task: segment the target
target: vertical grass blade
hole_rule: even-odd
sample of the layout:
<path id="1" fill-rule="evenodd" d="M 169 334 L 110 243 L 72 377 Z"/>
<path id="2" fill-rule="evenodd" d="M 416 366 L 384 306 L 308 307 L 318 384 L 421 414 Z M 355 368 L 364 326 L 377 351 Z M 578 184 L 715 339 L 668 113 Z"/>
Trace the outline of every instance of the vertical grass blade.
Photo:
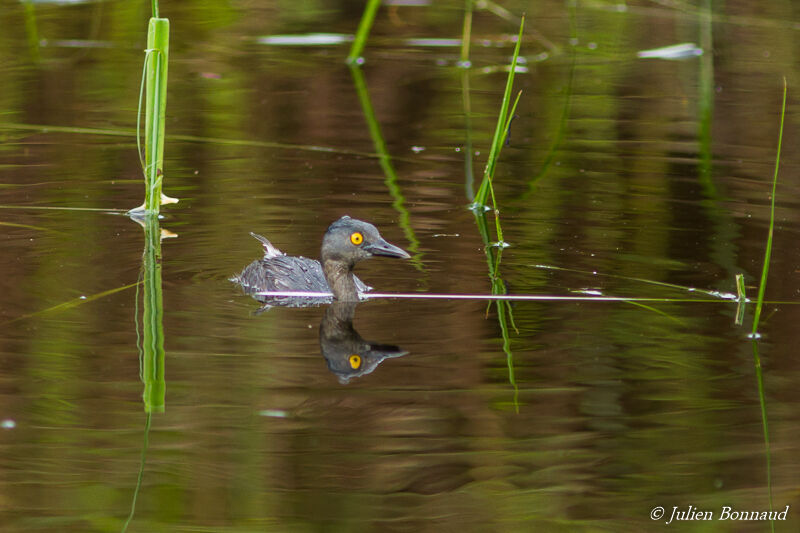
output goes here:
<path id="1" fill-rule="evenodd" d="M 156 213 L 160 212 L 163 171 L 166 97 L 169 49 L 169 20 L 162 18 L 151 18 L 149 22 L 147 43 L 145 96 L 145 180 L 146 186 L 144 207 L 147 213 Z"/>
<path id="2" fill-rule="evenodd" d="M 484 173 L 483 179 L 475 198 L 474 207 L 485 208 L 492 184 L 495 168 L 502 146 L 505 141 L 508 132 L 507 128 L 510 122 L 509 118 L 509 107 L 511 103 L 511 95 L 522 38 L 525 18 L 522 16 L 517 40 L 513 55 L 499 114 L 491 147 Z"/>
<path id="3" fill-rule="evenodd" d="M 768 274 L 771 255 L 774 230 L 775 208 L 775 200 L 780 158 L 786 106 L 787 88 L 785 77 L 783 80 L 783 94 L 779 132 L 775 165 L 772 188 L 771 201 L 770 219 L 764 260 L 754 316 L 752 333 L 755 338 L 758 334 L 758 327 L 762 310 L 766 284 Z"/>
<path id="4" fill-rule="evenodd" d="M 359 64 L 363 62 L 362 53 L 372 26 L 377 10 L 381 3 L 381 0 L 367 0 L 367 4 L 364 11 L 353 43 L 346 61 L 350 64 Z"/>

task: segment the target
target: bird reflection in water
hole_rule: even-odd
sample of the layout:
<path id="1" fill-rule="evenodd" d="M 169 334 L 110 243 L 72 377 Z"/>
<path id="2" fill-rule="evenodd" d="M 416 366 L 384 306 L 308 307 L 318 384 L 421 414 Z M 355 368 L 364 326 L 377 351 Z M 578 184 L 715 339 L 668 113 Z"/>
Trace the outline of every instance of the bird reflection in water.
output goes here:
<path id="1" fill-rule="evenodd" d="M 319 335 L 321 352 L 327 362 L 329 370 L 334 373 L 342 384 L 346 384 L 353 378 L 359 377 L 372 373 L 385 359 L 400 357 L 409 353 L 396 346 L 365 341 L 353 327 L 353 320 L 355 312 L 356 302 L 334 302 L 326 309 L 320 325 Z"/>

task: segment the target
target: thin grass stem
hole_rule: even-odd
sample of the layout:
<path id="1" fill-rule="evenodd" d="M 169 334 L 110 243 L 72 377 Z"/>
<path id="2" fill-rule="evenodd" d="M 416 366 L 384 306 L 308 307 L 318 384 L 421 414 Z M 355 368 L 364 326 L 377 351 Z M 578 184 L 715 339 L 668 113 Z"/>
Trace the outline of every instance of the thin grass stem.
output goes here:
<path id="1" fill-rule="evenodd" d="M 143 64 L 137 112 L 136 133 L 137 150 L 139 157 L 141 167 L 145 173 L 146 171 L 146 167 L 145 156 L 141 141 L 141 122 L 142 110 L 146 84 L 146 75 L 148 63 L 151 56 L 151 50 L 145 50 L 145 60 Z"/>
<path id="2" fill-rule="evenodd" d="M 640 302 L 632 301 L 628 301 L 631 305 L 639 307 L 663 316 L 671 320 L 676 323 L 681 325 L 685 325 L 684 321 L 652 306 L 649 306 Z"/>
<path id="3" fill-rule="evenodd" d="M 522 38 L 522 34 L 524 26 L 524 17 L 522 17 L 516 45 L 513 53 L 511 65 L 508 75 L 505 89 L 489 155 L 487 161 L 482 182 L 476 195 L 474 206 L 480 208 L 485 207 L 487 198 L 489 196 L 496 165 L 502 145 L 508 132 L 503 130 L 507 126 L 510 100 Z"/>
<path id="4" fill-rule="evenodd" d="M 351 155 L 368 158 L 381 158 L 382 154 L 339 148 L 315 145 L 305 145 L 264 141 L 240 139 L 230 139 L 189 135 L 173 134 L 170 139 L 178 141 L 217 144 L 225 146 L 272 148 L 277 149 L 290 149 L 331 154 Z M 0 123 L 0 130 L 12 130 L 35 131 L 42 133 L 66 133 L 84 135 L 94 135 L 120 137 L 136 137 L 136 130 L 91 128 L 81 127 L 40 125 L 13 123 Z M 398 157 L 394 156 L 392 160 L 416 164 L 428 164 L 423 158 Z"/>
<path id="5" fill-rule="evenodd" d="M 632 281 L 663 287 L 685 291 L 694 292 L 729 300 L 737 300 L 738 296 L 734 294 L 708 290 L 665 282 L 643 278 L 602 273 L 595 271 L 588 271 L 548 265 L 536 264 L 530 264 L 526 266 L 534 268 L 557 271 L 576 273 L 589 275 L 595 277 L 602 277 Z"/>
<path id="6" fill-rule="evenodd" d="M 0 205 L 0 209 L 39 210 L 66 211 L 76 211 L 97 212 L 101 212 L 109 214 L 125 214 L 127 210 L 115 208 L 99 208 L 77 207 L 53 206 L 31 206 L 9 205 Z"/>
<path id="7" fill-rule="evenodd" d="M 152 412 L 147 412 L 146 414 L 143 443 L 140 455 L 140 465 L 137 480 L 132 499 L 130 512 L 123 526 L 121 533 L 126 533 L 129 526 L 133 519 L 135 512 L 137 500 L 141 489 L 146 461 L 146 455 L 149 445 L 149 433 L 151 426 Z"/>
<path id="8" fill-rule="evenodd" d="M 787 90 L 787 86 L 785 76 L 783 82 L 783 94 L 780 123 L 772 189 L 769 227 L 766 245 L 764 260 L 754 316 L 753 323 L 752 333 L 754 337 L 758 335 L 758 326 L 762 310 L 772 248 L 774 229 L 776 194 L 780 158 L 786 106 Z"/>
<path id="9" fill-rule="evenodd" d="M 476 2 L 478 8 L 487 11 L 504 20 L 515 23 L 519 22 L 521 17 L 514 14 L 491 0 L 480 0 L 480 2 Z M 560 48 L 555 44 L 540 33 L 534 29 L 529 29 L 528 32 L 531 37 L 549 50 L 554 54 L 560 53 Z"/>
<path id="10" fill-rule="evenodd" d="M 40 231 L 50 233 L 61 235 L 67 235 L 64 232 L 46 227 L 17 223 L 2 221 L 0 221 L 0 226 L 12 227 L 19 228 L 28 229 L 36 231 Z"/>
<path id="11" fill-rule="evenodd" d="M 363 59 L 362 54 L 377 11 L 381 3 L 381 0 L 368 0 L 364 11 L 354 40 L 347 58 L 348 64 L 358 64 L 363 63 Z"/>
<path id="12" fill-rule="evenodd" d="M 134 287 L 138 287 L 139 282 L 130 284 L 87 296 L 82 296 L 33 313 L 22 315 L 2 323 L 0 325 L 4 325 L 39 316 L 55 312 L 59 312 L 74 308 L 93 301 Z"/>
<path id="13" fill-rule="evenodd" d="M 493 180 L 493 169 L 492 174 L 488 179 L 489 181 L 489 190 L 494 211 L 495 224 L 497 237 L 497 243 L 500 247 L 501 251 L 506 244 L 504 239 L 500 222 L 499 209 L 498 209 L 492 182 Z M 499 157 L 506 139 L 507 139 L 511 122 L 513 119 L 522 91 L 519 91 L 505 123 L 500 144 L 497 150 L 495 162 Z M 499 267 L 499 253 L 498 255 L 497 267 Z"/>

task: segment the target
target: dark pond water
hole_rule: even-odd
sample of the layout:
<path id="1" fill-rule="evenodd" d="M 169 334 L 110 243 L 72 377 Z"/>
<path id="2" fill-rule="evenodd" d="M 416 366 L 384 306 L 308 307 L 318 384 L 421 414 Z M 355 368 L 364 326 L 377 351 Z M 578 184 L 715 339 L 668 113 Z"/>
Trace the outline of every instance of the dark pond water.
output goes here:
<path id="1" fill-rule="evenodd" d="M 464 3 L 413 6 L 395 2 L 380 8 L 362 71 L 351 72 L 343 63 L 349 45 L 293 46 L 275 44 L 275 35 L 353 34 L 363 5 L 357 2 L 161 2 L 172 27 L 164 191 L 181 202 L 164 208 L 161 228 L 178 236 L 161 242 L 165 394 L 163 408 L 144 403 L 139 351 L 144 292 L 139 280 L 146 235 L 123 211 L 142 203 L 143 187 L 134 134 L 148 7 L 146 2 L 0 2 L 0 7 L 0 463 L 0 528 L 4 531 L 123 531 L 277 531 L 770 531 L 769 521 L 721 520 L 724 507 L 751 513 L 790 508 L 774 531 L 797 531 L 800 524 L 800 359 L 800 246 L 798 10 L 795 2 L 713 2 L 714 15 L 685 2 L 508 2 L 503 9 L 528 15 L 523 67 L 514 85 L 524 91 L 494 180 L 506 248 L 498 271 L 509 294 L 676 298 L 671 302 L 539 301 L 500 306 L 478 301 L 379 299 L 356 306 L 353 335 L 396 348 L 391 357 L 363 354 L 354 373 L 346 343 L 322 357 L 319 329 L 326 307 L 263 311 L 227 279 L 261 254 L 249 231 L 266 234 L 281 250 L 316 258 L 324 228 L 344 214 L 372 221 L 388 240 L 412 252 L 411 261 L 375 259 L 358 266 L 358 275 L 381 292 L 489 294 L 492 288 L 483 239 L 468 204 L 486 161 L 518 22 L 490 3 L 474 12 L 470 69 L 458 68 L 459 47 L 412 39 L 460 39 Z M 748 340 L 754 306 L 736 326 L 736 303 L 643 280 L 735 294 L 735 275 L 744 273 L 748 296 L 755 296 L 764 253 L 784 75 L 789 87 L 772 259 L 757 359 Z M 639 51 L 692 42 L 705 52 L 679 60 L 636 57 Z M 711 521 L 669 520 L 675 508 L 690 519 L 689 507 L 712 513 Z"/>

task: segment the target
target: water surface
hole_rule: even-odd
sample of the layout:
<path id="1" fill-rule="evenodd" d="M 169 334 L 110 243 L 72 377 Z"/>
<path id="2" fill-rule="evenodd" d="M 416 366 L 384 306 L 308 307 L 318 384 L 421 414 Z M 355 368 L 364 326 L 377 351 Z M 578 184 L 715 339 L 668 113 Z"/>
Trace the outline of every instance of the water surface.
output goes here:
<path id="1" fill-rule="evenodd" d="M 227 280 L 262 252 L 248 232 L 263 233 L 285 252 L 316 258 L 324 228 L 344 214 L 368 220 L 415 257 L 410 261 L 375 259 L 358 266 L 358 276 L 381 292 L 489 293 L 492 286 L 481 236 L 469 205 L 471 172 L 477 188 L 493 132 L 517 23 L 478 9 L 473 20 L 472 69 L 458 68 L 459 47 L 427 45 L 461 37 L 462 5 L 382 6 L 364 56 L 363 87 L 344 63 L 348 43 L 294 47 L 266 37 L 320 33 L 348 36 L 355 32 L 361 5 L 217 3 L 161 4 L 172 30 L 164 191 L 181 202 L 164 208 L 161 228 L 178 235 L 161 243 L 166 392 L 164 413 L 144 413 L 136 315 L 143 309 L 139 280 L 145 242 L 142 228 L 120 213 L 141 203 L 143 191 L 134 133 L 148 5 L 109 1 L 71 4 L 6 2 L 0 13 L 0 71 L 4 79 L 0 99 L 0 420 L 0 522 L 4 531 L 121 531 L 130 516 L 128 531 L 646 531 L 670 527 L 684 531 L 770 531 L 770 523 L 718 521 L 723 505 L 744 511 L 791 510 L 775 531 L 795 531 L 800 522 L 797 335 L 800 250 L 798 204 L 796 13 L 790 3 L 728 4 L 710 20 L 701 12 L 655 4 L 582 4 L 570 11 L 560 2 L 503 4 L 513 14 L 528 12 L 524 72 L 515 83 L 524 93 L 494 180 L 506 248 L 498 271 L 508 292 L 521 294 L 707 298 L 704 294 L 642 283 L 637 278 L 735 294 L 734 275 L 743 272 L 752 298 L 762 265 L 784 75 L 789 85 L 772 267 L 759 348 L 768 435 L 765 443 L 759 377 L 748 339 L 753 307 L 737 327 L 735 302 L 667 302 L 642 307 L 622 302 L 515 302 L 508 308 L 472 301 L 376 300 L 357 306 L 353 326 L 362 338 L 408 351 L 343 384 L 320 352 L 319 326 L 326 307 L 264 311 Z M 637 52 L 690 41 L 704 53 L 679 60 L 637 58 Z M 713 512 L 716 520 L 665 524 L 673 510 L 692 507 Z M 376 144 L 362 105 L 366 94 L 383 140 Z M 668 516 L 653 522 L 651 512 L 660 505 Z"/>

